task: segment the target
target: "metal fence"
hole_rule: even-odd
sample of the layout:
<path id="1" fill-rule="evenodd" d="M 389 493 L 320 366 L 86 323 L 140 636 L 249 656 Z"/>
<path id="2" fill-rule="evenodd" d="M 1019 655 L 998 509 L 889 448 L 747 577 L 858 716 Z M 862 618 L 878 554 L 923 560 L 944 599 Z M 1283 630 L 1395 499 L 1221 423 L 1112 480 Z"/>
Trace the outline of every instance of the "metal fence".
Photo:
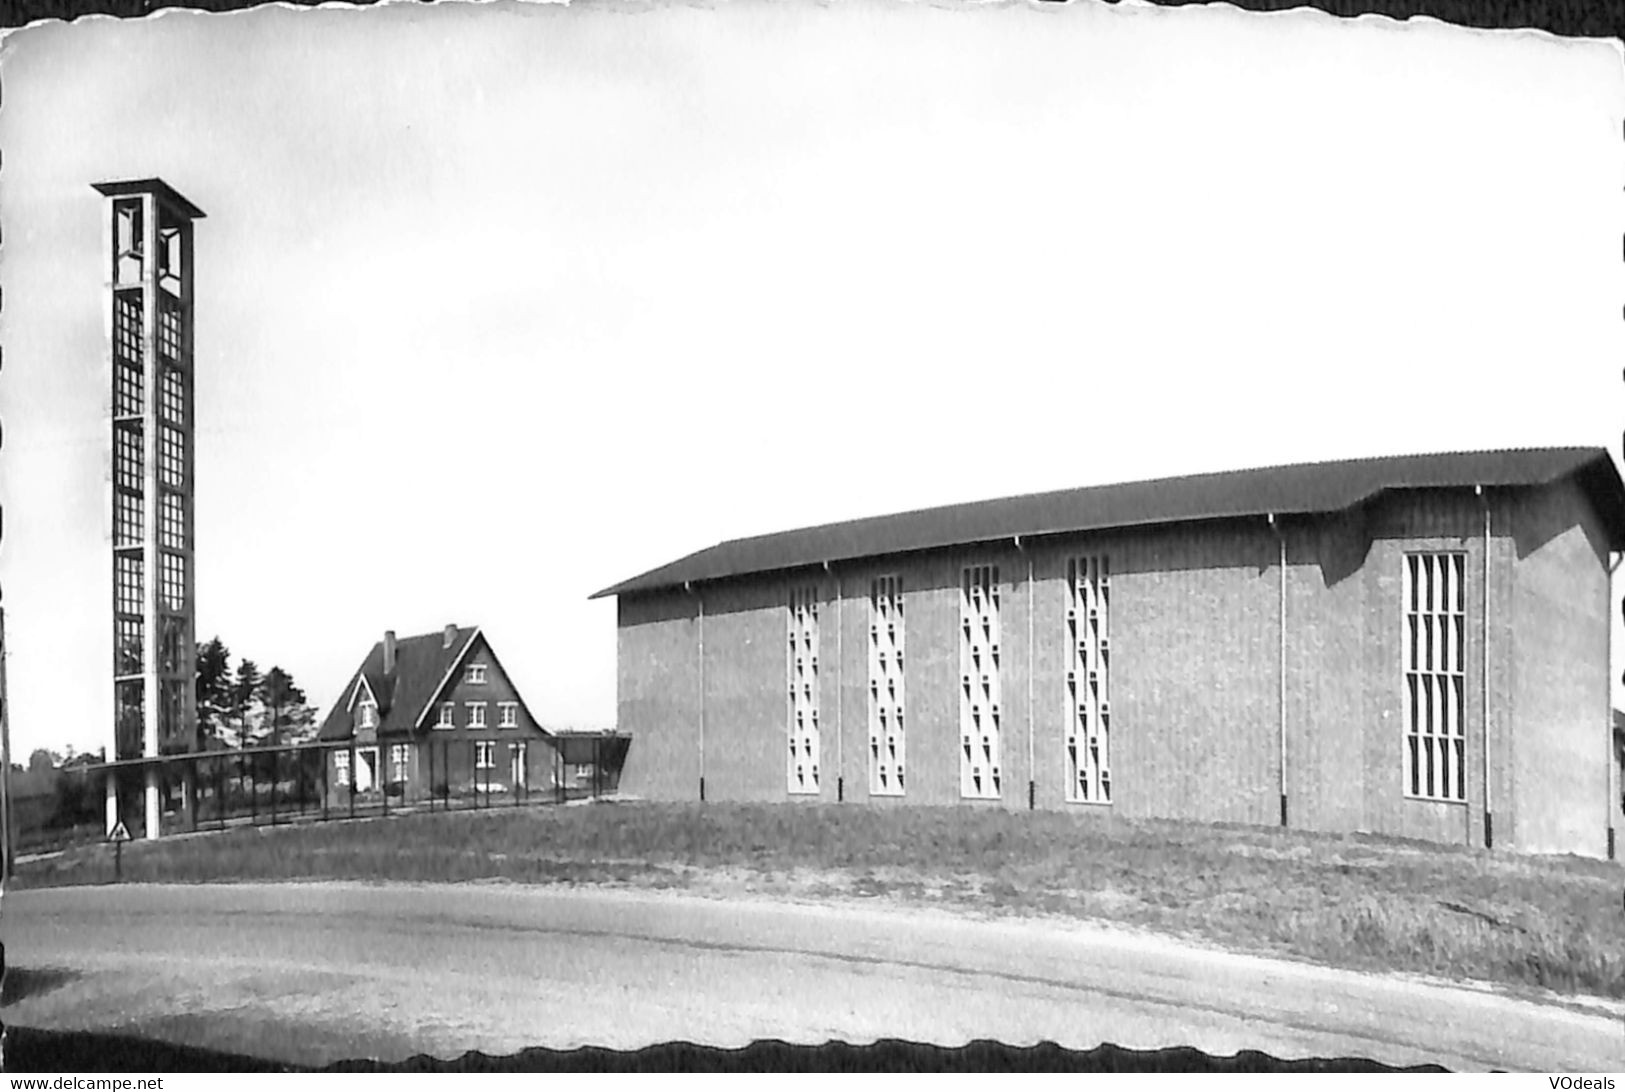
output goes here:
<path id="1" fill-rule="evenodd" d="M 627 739 L 608 735 L 519 740 L 493 733 L 490 737 L 401 741 L 322 743 L 212 751 L 148 760 L 84 765 L 59 769 L 54 794 L 47 802 L 18 810 L 13 853 L 27 855 L 105 839 L 108 830 L 107 795 L 110 778 L 118 798 L 117 815 L 133 838 L 146 836 L 146 787 L 150 776 L 157 781 L 161 834 L 426 812 L 526 807 L 600 797 L 616 791 Z"/>

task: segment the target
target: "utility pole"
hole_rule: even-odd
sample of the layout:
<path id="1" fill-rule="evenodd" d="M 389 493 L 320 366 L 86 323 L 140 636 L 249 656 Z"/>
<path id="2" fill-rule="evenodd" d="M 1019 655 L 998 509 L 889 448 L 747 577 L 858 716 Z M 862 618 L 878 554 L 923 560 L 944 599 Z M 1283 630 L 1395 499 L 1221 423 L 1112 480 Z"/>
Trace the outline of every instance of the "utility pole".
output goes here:
<path id="1" fill-rule="evenodd" d="M 6 662 L 8 655 L 6 647 L 4 610 L 0 607 L 0 894 L 11 879 L 14 865 L 14 851 L 15 831 L 13 820 L 11 781 L 11 751 L 9 729 L 9 694 L 6 675 Z"/>

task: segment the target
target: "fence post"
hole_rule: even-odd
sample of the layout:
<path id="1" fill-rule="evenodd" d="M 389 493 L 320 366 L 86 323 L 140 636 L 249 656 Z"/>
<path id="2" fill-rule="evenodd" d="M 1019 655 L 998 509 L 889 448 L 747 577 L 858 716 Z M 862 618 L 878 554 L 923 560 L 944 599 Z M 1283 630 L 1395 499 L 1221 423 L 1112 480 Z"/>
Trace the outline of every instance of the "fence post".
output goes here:
<path id="1" fill-rule="evenodd" d="M 349 773 L 348 782 L 349 816 L 352 820 L 355 815 L 355 802 L 357 778 L 356 755 L 356 749 L 353 736 L 349 744 Z"/>
<path id="2" fill-rule="evenodd" d="M 320 788 L 321 794 L 321 815 L 322 821 L 326 821 L 328 817 L 330 788 L 328 772 L 328 759 L 333 753 L 332 749 L 319 749 L 321 764 Z"/>
<path id="3" fill-rule="evenodd" d="M 389 811 L 389 789 L 391 782 L 391 748 L 387 745 L 380 744 L 378 748 L 379 758 L 379 764 L 382 774 L 381 794 L 382 806 L 382 815 L 387 818 Z"/>
<path id="4" fill-rule="evenodd" d="M 202 761 L 192 756 L 182 760 L 182 767 L 185 772 L 183 776 L 183 794 L 188 815 L 188 827 L 191 832 L 196 832 L 199 828 L 200 818 L 198 813 L 199 795 L 197 783 Z"/>

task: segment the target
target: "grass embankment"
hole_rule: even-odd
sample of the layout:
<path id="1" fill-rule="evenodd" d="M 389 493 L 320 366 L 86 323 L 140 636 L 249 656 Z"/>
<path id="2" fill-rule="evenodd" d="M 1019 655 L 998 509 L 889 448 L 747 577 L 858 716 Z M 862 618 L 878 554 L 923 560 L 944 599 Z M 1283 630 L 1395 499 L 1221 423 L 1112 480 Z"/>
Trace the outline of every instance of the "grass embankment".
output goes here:
<path id="1" fill-rule="evenodd" d="M 753 891 L 798 897 L 874 898 L 979 912 L 1056 915 L 1120 922 L 1258 952 L 1284 954 L 1347 967 L 1409 971 L 1625 998 L 1625 872 L 1617 864 L 1256 829 L 1157 822 L 1092 822 L 1081 816 L 960 808 L 623 804 L 397 817 L 387 821 L 255 828 L 125 847 L 124 880 L 171 882 L 310 879 L 614 884 L 716 893 Z M 107 882 L 112 876 L 111 850 L 93 846 L 19 868 L 21 887 Z"/>

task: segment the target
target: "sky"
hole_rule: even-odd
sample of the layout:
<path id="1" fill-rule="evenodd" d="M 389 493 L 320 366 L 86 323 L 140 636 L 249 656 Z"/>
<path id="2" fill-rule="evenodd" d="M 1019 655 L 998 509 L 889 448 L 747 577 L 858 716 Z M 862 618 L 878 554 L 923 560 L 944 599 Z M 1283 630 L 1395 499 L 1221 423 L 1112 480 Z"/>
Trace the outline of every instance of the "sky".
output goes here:
<path id="1" fill-rule="evenodd" d="M 615 716 L 615 605 L 591 592 L 727 538 L 938 504 L 1149 477 L 1341 457 L 1533 445 L 1605 445 L 1620 458 L 1625 87 L 1618 44 L 1299 12 L 1257 15 L 1228 7 L 795 2 L 492 4 L 194 13 L 30 26 L 0 44 L 0 211 L 3 588 L 14 752 L 106 744 L 111 726 L 104 267 L 99 180 L 160 176 L 208 213 L 196 228 L 197 628 L 265 667 L 284 666 L 324 710 L 385 628 L 412 635 L 453 623 L 482 625 L 537 717 L 549 727 L 612 727 Z"/>

